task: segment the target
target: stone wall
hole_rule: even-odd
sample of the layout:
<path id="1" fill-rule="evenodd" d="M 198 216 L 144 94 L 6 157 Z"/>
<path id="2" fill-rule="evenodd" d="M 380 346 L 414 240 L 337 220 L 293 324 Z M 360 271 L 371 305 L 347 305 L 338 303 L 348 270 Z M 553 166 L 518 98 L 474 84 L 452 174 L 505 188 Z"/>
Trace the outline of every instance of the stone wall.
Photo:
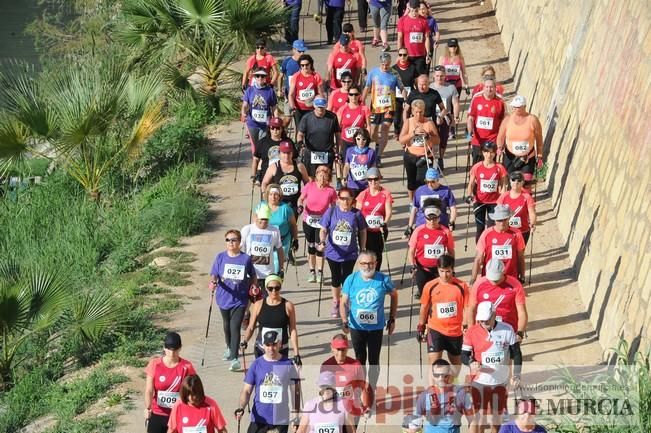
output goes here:
<path id="1" fill-rule="evenodd" d="M 651 11 L 647 2 L 639 0 L 582 0 L 578 1 L 548 0 L 493 0 L 493 6 L 509 60 L 516 92 L 527 97 L 530 111 L 539 117 L 544 126 L 545 158 L 549 167 L 547 179 L 555 214 L 578 279 L 582 298 L 604 349 L 614 346 L 621 336 L 633 342 L 634 347 L 650 347 L 651 310 L 649 303 L 651 292 L 651 149 Z"/>

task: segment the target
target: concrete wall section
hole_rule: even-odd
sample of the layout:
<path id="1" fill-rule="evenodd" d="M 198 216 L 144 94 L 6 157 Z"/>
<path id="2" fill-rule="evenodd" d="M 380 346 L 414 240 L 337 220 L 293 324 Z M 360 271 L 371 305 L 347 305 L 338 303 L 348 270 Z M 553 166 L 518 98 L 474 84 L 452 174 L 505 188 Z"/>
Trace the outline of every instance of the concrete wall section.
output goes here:
<path id="1" fill-rule="evenodd" d="M 651 132 L 651 10 L 647 2 L 636 0 L 604 1 L 494 0 L 493 4 L 504 44 L 508 51 L 516 92 L 528 98 L 530 111 L 539 116 L 545 129 L 545 158 L 549 166 L 547 178 L 557 220 L 575 269 L 583 300 L 603 347 L 613 347 L 620 336 L 649 348 L 651 280 Z"/>

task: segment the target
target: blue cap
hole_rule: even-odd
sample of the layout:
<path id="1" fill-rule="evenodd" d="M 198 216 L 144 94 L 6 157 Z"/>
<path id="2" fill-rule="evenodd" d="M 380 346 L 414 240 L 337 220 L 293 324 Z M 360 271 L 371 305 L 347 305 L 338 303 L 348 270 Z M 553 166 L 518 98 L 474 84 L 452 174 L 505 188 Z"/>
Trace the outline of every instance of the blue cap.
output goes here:
<path id="1" fill-rule="evenodd" d="M 313 104 L 314 104 L 315 107 L 325 108 L 327 105 L 327 100 L 324 98 L 320 96 L 317 96 L 314 100 Z"/>
<path id="2" fill-rule="evenodd" d="M 430 168 L 426 171 L 425 180 L 437 180 L 440 178 L 440 174 L 438 170 L 434 168 Z"/>
<path id="3" fill-rule="evenodd" d="M 292 47 L 298 51 L 304 52 L 308 50 L 303 39 L 298 39 L 293 42 Z"/>
<path id="4" fill-rule="evenodd" d="M 347 34 L 343 34 L 343 32 L 340 37 L 339 41 L 341 45 L 348 45 L 350 42 L 350 38 Z"/>

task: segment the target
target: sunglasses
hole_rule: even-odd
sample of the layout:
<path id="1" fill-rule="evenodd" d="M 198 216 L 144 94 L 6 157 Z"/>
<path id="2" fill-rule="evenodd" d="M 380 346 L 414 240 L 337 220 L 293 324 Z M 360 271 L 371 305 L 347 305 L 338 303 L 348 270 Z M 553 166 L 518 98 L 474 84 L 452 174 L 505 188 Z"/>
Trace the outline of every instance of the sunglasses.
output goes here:
<path id="1" fill-rule="evenodd" d="M 266 78 L 266 75 L 258 74 L 254 75 L 255 78 Z"/>
<path id="2" fill-rule="evenodd" d="M 357 136 L 356 138 L 357 140 L 368 141 L 368 139 L 366 137 L 362 136 Z"/>
<path id="3" fill-rule="evenodd" d="M 408 53 L 398 53 L 398 56 L 403 57 L 408 57 Z"/>
<path id="4" fill-rule="evenodd" d="M 270 129 L 273 130 L 280 130 L 283 128 L 275 126 L 271 126 Z"/>
<path id="5" fill-rule="evenodd" d="M 226 238 L 225 241 L 228 242 L 238 242 L 241 240 L 237 238 Z"/>
<path id="6" fill-rule="evenodd" d="M 258 45 L 257 44 L 256 49 L 264 49 L 267 47 L 263 45 Z"/>
<path id="7" fill-rule="evenodd" d="M 348 93 L 348 96 L 358 96 L 361 94 L 357 93 Z"/>
<path id="8" fill-rule="evenodd" d="M 339 196 L 338 198 L 341 200 L 352 200 L 352 197 L 348 196 Z"/>
<path id="9" fill-rule="evenodd" d="M 279 291 L 281 290 L 281 286 L 268 286 L 265 288 L 269 291 Z"/>
<path id="10" fill-rule="evenodd" d="M 375 182 L 379 181 L 379 178 L 367 178 L 367 181 L 370 182 Z"/>
<path id="11" fill-rule="evenodd" d="M 523 179 L 515 178 L 513 178 L 509 179 L 513 182 L 521 182 L 525 181 Z"/>
<path id="12" fill-rule="evenodd" d="M 341 83 L 345 83 L 348 84 L 352 83 L 352 80 L 341 80 Z"/>

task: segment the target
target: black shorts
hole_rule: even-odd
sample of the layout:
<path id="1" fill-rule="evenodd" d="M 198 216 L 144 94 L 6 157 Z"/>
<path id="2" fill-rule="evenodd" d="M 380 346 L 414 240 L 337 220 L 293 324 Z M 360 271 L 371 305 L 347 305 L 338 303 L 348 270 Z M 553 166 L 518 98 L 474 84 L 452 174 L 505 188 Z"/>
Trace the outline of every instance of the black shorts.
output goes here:
<path id="1" fill-rule="evenodd" d="M 453 337 L 445 335 L 433 329 L 429 329 L 427 341 L 427 347 L 428 353 L 447 351 L 450 356 L 460 356 L 463 338 L 463 336 Z"/>
<path id="2" fill-rule="evenodd" d="M 372 113 L 370 117 L 371 124 L 375 125 L 388 124 L 392 124 L 394 119 L 395 112 L 393 111 L 386 111 L 388 112 L 380 113 Z"/>
<path id="3" fill-rule="evenodd" d="M 315 177 L 316 169 L 321 165 L 326 165 L 332 170 L 334 162 L 334 152 L 331 150 L 327 151 L 328 153 L 328 162 L 325 164 L 312 164 L 311 160 L 311 156 L 312 150 L 305 149 L 303 156 L 303 161 L 302 161 L 306 168 L 309 177 Z"/>
<path id="4" fill-rule="evenodd" d="M 146 429 L 147 433 L 167 433 L 169 416 L 165 416 L 152 413 L 147 423 L 147 427 Z"/>
<path id="5" fill-rule="evenodd" d="M 252 421 L 247 429 L 247 433 L 266 433 L 272 430 L 278 433 L 288 433 L 288 425 L 270 425 L 261 423 L 257 423 Z"/>

